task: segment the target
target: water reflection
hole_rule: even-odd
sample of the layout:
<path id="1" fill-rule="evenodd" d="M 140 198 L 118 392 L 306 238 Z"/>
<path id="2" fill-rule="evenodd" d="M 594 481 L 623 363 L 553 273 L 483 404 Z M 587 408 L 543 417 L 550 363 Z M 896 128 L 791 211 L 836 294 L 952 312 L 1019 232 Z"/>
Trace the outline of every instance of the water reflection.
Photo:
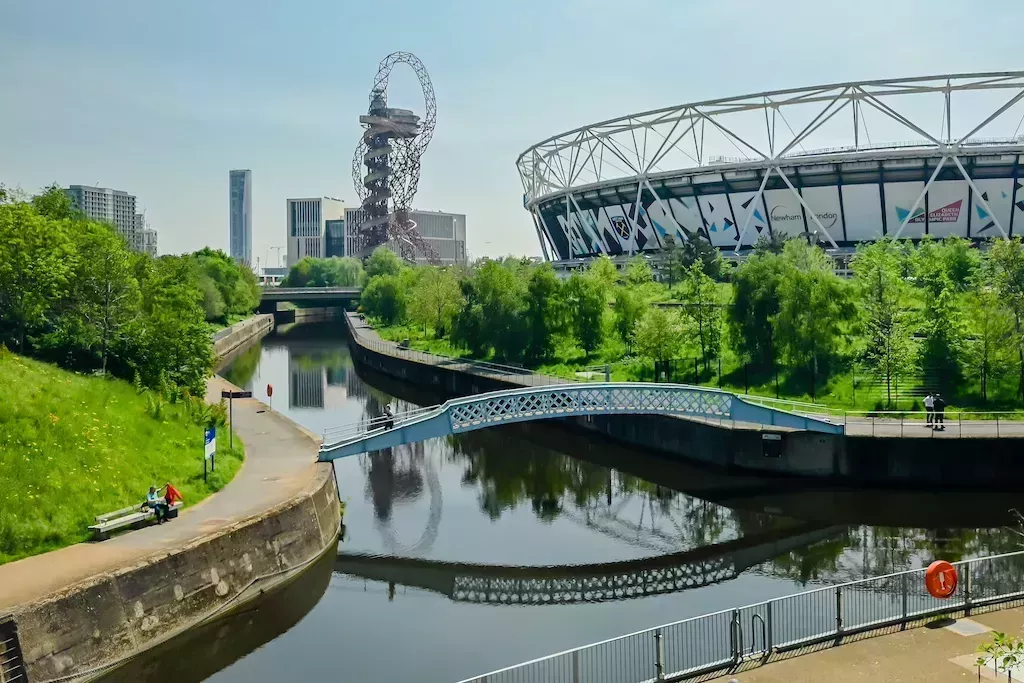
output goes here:
<path id="1" fill-rule="evenodd" d="M 347 537 L 330 563 L 330 586 L 322 598 L 313 590 L 303 597 L 318 603 L 298 625 L 212 677 L 225 683 L 259 680 L 366 680 L 374 678 L 445 682 L 645 627 L 768 599 L 818 584 L 838 582 L 925 565 L 934 558 L 955 559 L 1017 549 L 1018 536 L 1005 531 L 1012 497 L 975 494 L 934 495 L 818 488 L 702 470 L 540 423 L 496 428 L 336 461 L 340 495 L 346 504 Z M 274 406 L 313 431 L 376 419 L 388 403 L 398 412 L 444 399 L 353 366 L 340 329 L 325 325 L 283 329 L 234 361 L 227 378 L 262 397 L 267 383 L 275 386 Z M 173 675 L 182 682 L 201 680 L 210 670 L 183 671 Z M 992 581 L 1014 579 L 1016 568 L 994 568 Z M 171 648 L 164 657 L 189 659 L 191 651 Z M 237 641 L 238 649 L 259 647 L 243 637 Z"/>

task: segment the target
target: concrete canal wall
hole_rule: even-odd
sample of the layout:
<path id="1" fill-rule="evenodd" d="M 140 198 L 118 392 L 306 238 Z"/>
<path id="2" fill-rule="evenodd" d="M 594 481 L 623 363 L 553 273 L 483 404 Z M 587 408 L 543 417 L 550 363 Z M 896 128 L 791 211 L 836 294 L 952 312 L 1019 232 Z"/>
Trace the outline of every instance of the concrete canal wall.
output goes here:
<path id="1" fill-rule="evenodd" d="M 797 477 L 843 484 L 904 488 L 1013 489 L 1024 475 L 1024 458 L 1019 457 L 1024 441 L 1018 438 L 973 437 L 964 439 L 834 435 L 732 427 L 667 416 L 648 415 L 620 416 L 567 417 L 557 423 L 626 445 L 639 447 L 720 470 L 770 476 Z M 457 363 L 433 364 L 386 353 L 364 344 L 350 325 L 346 325 L 352 355 L 360 365 L 450 398 L 523 386 L 522 375 L 484 376 L 473 374 Z"/>
<path id="2" fill-rule="evenodd" d="M 29 681 L 35 683 L 82 673 L 82 681 L 103 673 L 107 665 L 154 646 L 231 611 L 292 578 L 324 554 L 335 552 L 340 515 L 338 494 L 329 466 L 317 468 L 317 475 L 305 493 L 286 504 L 270 509 L 255 519 L 222 529 L 180 548 L 74 586 L 14 611 Z"/>
<path id="3" fill-rule="evenodd" d="M 39 591 L 3 610 L 12 615 L 28 680 L 37 683 L 59 680 L 87 681 L 99 677 L 139 653 L 236 610 L 265 593 L 290 582 L 319 559 L 336 552 L 341 513 L 332 466 L 315 462 L 318 437 L 254 399 L 235 401 L 235 432 L 246 443 L 247 457 L 242 469 L 227 487 L 167 525 L 129 532 L 110 541 L 73 546 L 0 567 L 0 592 L 19 589 L 2 577 L 15 577 L 32 562 L 33 574 L 63 568 L 68 577 L 60 589 Z M 261 315 L 238 324 L 214 341 L 218 353 L 233 353 L 266 334 L 273 327 L 273 316 Z M 231 384 L 215 376 L 208 383 L 208 400 L 214 400 Z"/>
<path id="4" fill-rule="evenodd" d="M 274 328 L 275 323 L 273 314 L 258 314 L 213 334 L 213 349 L 214 355 L 217 361 L 215 366 L 219 369 L 230 363 L 238 353 L 245 348 L 252 342 L 270 333 Z"/>

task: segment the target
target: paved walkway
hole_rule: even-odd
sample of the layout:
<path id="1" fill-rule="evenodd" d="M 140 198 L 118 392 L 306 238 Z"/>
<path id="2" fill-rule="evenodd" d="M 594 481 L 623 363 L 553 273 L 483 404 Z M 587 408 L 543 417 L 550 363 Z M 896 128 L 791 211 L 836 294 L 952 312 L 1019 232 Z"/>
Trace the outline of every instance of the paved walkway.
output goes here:
<path id="1" fill-rule="evenodd" d="M 0 613 L 11 611 L 16 605 L 29 603 L 103 573 L 119 569 L 180 547 L 227 526 L 257 515 L 300 494 L 315 478 L 315 462 L 319 439 L 280 414 L 268 410 L 264 404 L 254 399 L 234 400 L 234 431 L 246 444 L 246 458 L 241 469 L 223 490 L 192 507 L 186 507 L 175 521 L 159 526 L 152 526 L 122 534 L 102 543 L 83 543 L 0 566 Z M 236 387 L 215 375 L 207 383 L 207 402 L 219 402 L 221 390 Z M 140 489 L 140 501 L 145 492 Z"/>
<path id="2" fill-rule="evenodd" d="M 993 630 L 1019 637 L 1024 636 L 1024 608 L 1013 608 L 960 619 L 948 627 L 921 627 L 874 637 L 866 637 L 837 647 L 833 647 L 775 661 L 758 668 L 729 674 L 713 679 L 714 683 L 726 683 L 733 680 L 743 683 L 874 683 L 886 681 L 933 683 L 973 682 L 978 680 L 976 648 L 991 639 Z M 1006 672 L 1001 672 L 997 680 L 992 672 L 982 670 L 981 680 L 1008 681 Z M 1013 674 L 1012 681 L 1024 682 L 1024 671 Z"/>
<path id="3" fill-rule="evenodd" d="M 1024 421 L 988 420 L 960 420 L 955 412 L 947 414 L 945 430 L 934 430 L 922 420 L 906 420 L 837 415 L 828 415 L 824 410 L 819 414 L 807 410 L 807 415 L 824 418 L 839 424 L 845 424 L 847 435 L 914 438 L 976 438 L 1009 437 L 1024 438 Z M 377 351 L 431 365 L 441 366 L 522 386 L 538 386 L 573 383 L 574 380 L 537 373 L 509 366 L 450 358 L 409 349 L 401 349 L 396 342 L 382 340 L 377 332 L 370 325 L 353 314 L 348 314 L 351 322 L 362 343 Z M 758 425 L 738 424 L 743 427 L 762 428 Z M 776 406 L 786 411 L 786 405 L 782 402 Z"/>

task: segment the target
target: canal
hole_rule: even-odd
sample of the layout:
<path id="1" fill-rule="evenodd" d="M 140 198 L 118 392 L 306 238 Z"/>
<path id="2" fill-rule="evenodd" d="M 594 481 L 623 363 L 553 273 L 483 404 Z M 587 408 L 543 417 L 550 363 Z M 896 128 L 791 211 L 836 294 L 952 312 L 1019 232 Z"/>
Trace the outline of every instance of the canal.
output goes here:
<path id="1" fill-rule="evenodd" d="M 335 465 L 346 528 L 336 556 L 327 557 L 291 585 L 238 614 L 177 639 L 113 672 L 104 681 L 149 680 L 151 676 L 173 677 L 178 683 L 306 680 L 331 681 L 397 680 L 448 683 L 524 660 L 666 622 L 759 601 L 816 586 L 922 566 L 938 557 L 953 560 L 1019 549 L 1019 537 L 1011 530 L 1013 497 L 975 494 L 912 494 L 819 490 L 701 471 L 615 445 L 599 443 L 554 425 L 535 424 L 497 428 L 337 461 Z M 354 368 L 340 327 L 324 324 L 283 328 L 237 358 L 223 375 L 262 398 L 273 384 L 273 407 L 315 432 L 376 417 L 387 403 L 399 412 L 439 400 L 419 390 Z M 645 581 L 652 569 L 672 576 L 671 583 Z"/>

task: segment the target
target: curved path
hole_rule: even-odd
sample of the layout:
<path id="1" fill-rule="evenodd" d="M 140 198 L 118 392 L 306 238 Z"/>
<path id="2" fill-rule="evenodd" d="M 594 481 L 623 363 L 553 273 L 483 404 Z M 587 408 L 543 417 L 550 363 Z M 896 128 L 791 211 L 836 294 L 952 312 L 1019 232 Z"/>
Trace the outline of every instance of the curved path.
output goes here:
<path id="1" fill-rule="evenodd" d="M 115 571 L 185 546 L 223 528 L 253 517 L 290 500 L 314 484 L 319 475 L 315 461 L 319 438 L 255 399 L 234 400 L 234 431 L 246 444 L 246 457 L 241 469 L 224 489 L 194 506 L 186 507 L 174 522 L 125 533 L 100 543 L 82 543 L 0 566 L 0 614 L 7 612 L 108 572 Z M 238 389 L 222 378 L 215 376 L 207 381 L 207 403 L 219 403 L 221 390 Z M 146 482 L 141 482 L 139 495 L 141 500 Z"/>

